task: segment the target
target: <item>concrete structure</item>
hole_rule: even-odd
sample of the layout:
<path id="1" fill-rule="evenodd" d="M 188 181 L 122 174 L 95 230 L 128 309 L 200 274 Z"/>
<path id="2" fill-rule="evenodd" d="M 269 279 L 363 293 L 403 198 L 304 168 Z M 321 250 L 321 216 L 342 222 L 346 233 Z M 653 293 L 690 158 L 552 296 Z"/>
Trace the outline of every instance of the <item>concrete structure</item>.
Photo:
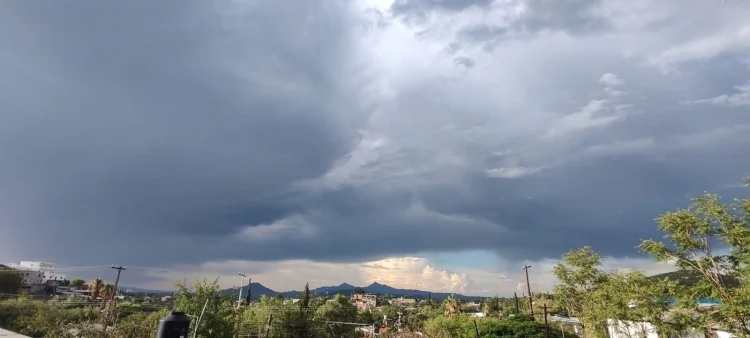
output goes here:
<path id="1" fill-rule="evenodd" d="M 608 327 L 608 331 L 610 338 L 629 338 L 634 337 L 659 338 L 654 327 L 648 322 L 639 322 L 616 320 L 611 319 L 607 321 Z M 704 338 L 705 336 L 703 332 L 682 332 L 674 337 L 681 338 Z M 712 330 L 716 338 L 731 338 L 734 336 L 730 333 L 722 330 Z"/>
<path id="2" fill-rule="evenodd" d="M 401 297 L 399 298 L 394 298 L 389 300 L 390 304 L 395 305 L 408 306 L 412 306 L 416 304 L 416 299 L 410 298 L 405 298 Z"/>
<path id="3" fill-rule="evenodd" d="M 579 319 L 574 317 L 568 317 L 552 315 L 547 318 L 551 322 L 557 322 L 560 326 L 569 331 L 573 331 L 576 335 L 581 336 L 583 335 L 583 327 Z"/>
<path id="4" fill-rule="evenodd" d="M 355 294 L 350 297 L 350 302 L 357 306 L 359 310 L 371 309 L 377 307 L 377 296 L 368 294 Z"/>
<path id="5" fill-rule="evenodd" d="M 22 261 L 18 264 L 13 263 L 6 266 L 18 270 L 22 277 L 24 286 L 30 287 L 34 285 L 49 284 L 48 281 L 61 281 L 66 279 L 66 274 L 59 274 L 54 272 L 54 264 L 45 262 L 29 261 Z"/>
<path id="6" fill-rule="evenodd" d="M 10 331 L 0 328 L 0 338 L 32 338 L 24 335 L 23 335 Z"/>

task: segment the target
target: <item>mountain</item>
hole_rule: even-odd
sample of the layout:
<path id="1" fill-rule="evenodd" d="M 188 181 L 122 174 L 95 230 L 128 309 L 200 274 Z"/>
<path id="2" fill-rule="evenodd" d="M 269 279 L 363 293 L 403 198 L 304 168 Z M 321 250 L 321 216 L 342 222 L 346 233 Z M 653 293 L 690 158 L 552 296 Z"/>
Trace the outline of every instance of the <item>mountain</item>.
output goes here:
<path id="1" fill-rule="evenodd" d="M 692 271 L 677 271 L 669 272 L 648 277 L 654 279 L 662 279 L 667 278 L 674 281 L 678 281 L 678 285 L 687 286 L 695 286 L 703 277 L 700 273 Z M 728 287 L 735 287 L 739 285 L 739 281 L 733 277 L 723 276 L 724 281 Z"/>
<path id="2" fill-rule="evenodd" d="M 395 296 L 406 296 L 425 299 L 429 297 L 437 300 L 441 300 L 449 297 L 452 293 L 433 293 L 428 291 L 409 289 L 399 289 L 386 285 L 375 282 L 367 286 L 361 288 L 368 293 L 375 294 L 385 294 Z M 259 283 L 252 283 L 251 292 L 252 290 L 252 298 L 256 299 L 262 295 L 269 297 L 280 295 L 287 298 L 300 297 L 303 291 L 292 290 L 294 291 L 277 292 L 264 286 Z M 356 292 L 357 287 L 346 282 L 336 286 L 325 286 L 310 290 L 312 294 L 319 295 L 327 295 L 331 296 L 337 294 L 350 295 Z M 467 296 L 459 294 L 455 294 L 455 296 L 462 299 L 473 300 L 482 298 L 483 297 Z M 225 293 L 237 296 L 236 289 L 226 289 Z M 246 295 L 247 287 L 243 287 L 243 295 Z"/>
<path id="3" fill-rule="evenodd" d="M 119 289 L 129 291 L 135 293 L 159 294 L 170 294 L 174 291 L 160 290 L 147 289 L 136 287 L 124 286 L 118 287 Z"/>
<path id="4" fill-rule="evenodd" d="M 270 297 L 276 296 L 279 293 L 262 285 L 262 284 L 256 282 L 252 282 L 250 287 L 251 297 L 254 299 L 258 298 L 263 295 Z M 223 291 L 228 295 L 238 296 L 238 288 L 230 288 Z M 243 300 L 247 295 L 248 287 L 244 286 L 242 288 Z"/>

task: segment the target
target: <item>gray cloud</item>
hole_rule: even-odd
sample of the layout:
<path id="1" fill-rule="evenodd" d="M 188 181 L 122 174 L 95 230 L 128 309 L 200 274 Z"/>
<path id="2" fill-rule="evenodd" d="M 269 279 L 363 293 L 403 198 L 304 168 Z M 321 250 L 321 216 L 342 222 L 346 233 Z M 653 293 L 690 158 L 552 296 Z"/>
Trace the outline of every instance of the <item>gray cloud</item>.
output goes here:
<path id="1" fill-rule="evenodd" d="M 486 2 L 397 1 L 389 14 L 375 15 L 353 5 L 273 2 L 135 1 L 112 3 L 80 1 L 63 5 L 22 2 L 0 3 L 0 41 L 7 49 L 0 57 L 0 98 L 5 106 L 0 112 L 0 230 L 0 258 L 10 260 L 39 258 L 70 265 L 112 263 L 159 266 L 237 259 L 264 261 L 299 258 L 334 261 L 357 261 L 429 251 L 492 250 L 508 261 L 557 257 L 569 248 L 589 244 L 615 257 L 633 255 L 639 239 L 656 236 L 653 218 L 663 211 L 685 205 L 689 197 L 709 189 L 736 195 L 730 187 L 749 173 L 747 108 L 734 102 L 750 75 L 743 61 L 750 49 L 742 40 L 748 6 L 712 9 L 706 5 L 687 5 L 680 19 L 664 16 L 676 3 L 592 1 L 565 2 L 527 1 L 517 21 L 496 24 L 476 15 L 478 9 L 489 11 L 488 17 L 504 17 L 506 9 Z M 706 29 L 683 32 L 684 21 L 708 23 Z M 434 14 L 430 20 L 412 21 L 410 15 Z M 453 54 L 444 51 L 463 34 Z M 482 47 L 500 35 L 504 43 Z M 733 46 L 731 50 L 718 49 L 716 41 Z"/>
<path id="2" fill-rule="evenodd" d="M 395 15 L 414 16 L 421 17 L 433 10 L 456 11 L 460 11 L 473 6 L 484 7 L 492 3 L 492 0 L 395 0 L 391 6 L 391 10 Z"/>

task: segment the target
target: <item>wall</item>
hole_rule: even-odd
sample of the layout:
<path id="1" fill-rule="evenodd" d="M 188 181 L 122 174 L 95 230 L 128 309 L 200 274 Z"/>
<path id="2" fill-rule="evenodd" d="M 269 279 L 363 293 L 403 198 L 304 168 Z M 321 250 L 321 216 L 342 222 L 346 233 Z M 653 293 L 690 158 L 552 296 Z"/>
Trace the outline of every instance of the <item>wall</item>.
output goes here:
<path id="1" fill-rule="evenodd" d="M 654 327 L 648 322 L 638 322 L 615 320 L 611 319 L 607 321 L 610 338 L 642 338 L 644 333 L 646 334 L 645 338 L 659 338 L 655 331 Z M 687 332 L 683 332 L 677 338 L 704 338 L 703 333 Z M 723 331 L 715 331 L 717 338 L 733 338 L 733 334 Z"/>

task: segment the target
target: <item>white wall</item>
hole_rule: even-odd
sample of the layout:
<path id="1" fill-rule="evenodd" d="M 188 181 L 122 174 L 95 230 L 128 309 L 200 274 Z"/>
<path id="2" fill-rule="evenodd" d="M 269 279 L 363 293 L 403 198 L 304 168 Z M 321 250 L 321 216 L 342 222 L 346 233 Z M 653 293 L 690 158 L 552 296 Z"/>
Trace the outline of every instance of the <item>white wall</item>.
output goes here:
<path id="1" fill-rule="evenodd" d="M 57 281 L 64 280 L 67 276 L 64 274 L 58 274 L 54 273 L 54 264 L 50 263 L 30 261 L 21 261 L 20 264 L 8 264 L 9 267 L 19 270 L 19 274 L 23 277 L 23 282 L 24 286 L 28 286 L 45 283 L 49 280 Z"/>
<path id="2" fill-rule="evenodd" d="M 646 338 L 659 338 L 655 331 L 655 328 L 648 322 L 636 322 L 616 320 L 611 319 L 607 321 L 610 338 L 642 338 L 644 333 Z M 682 338 L 704 338 L 703 333 L 697 332 L 684 332 L 677 337 Z M 733 338 L 733 334 L 723 331 L 715 331 L 717 338 Z"/>
<path id="3" fill-rule="evenodd" d="M 607 321 L 610 338 L 659 338 L 653 326 L 647 322 L 636 322 L 616 320 L 611 319 Z"/>
<path id="4" fill-rule="evenodd" d="M 30 269 L 16 268 L 23 279 L 22 278 L 22 282 L 24 286 L 29 286 L 39 284 L 43 284 L 45 281 L 44 277 L 44 273 Z"/>

